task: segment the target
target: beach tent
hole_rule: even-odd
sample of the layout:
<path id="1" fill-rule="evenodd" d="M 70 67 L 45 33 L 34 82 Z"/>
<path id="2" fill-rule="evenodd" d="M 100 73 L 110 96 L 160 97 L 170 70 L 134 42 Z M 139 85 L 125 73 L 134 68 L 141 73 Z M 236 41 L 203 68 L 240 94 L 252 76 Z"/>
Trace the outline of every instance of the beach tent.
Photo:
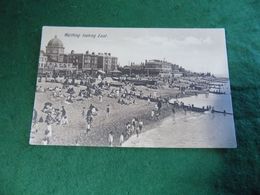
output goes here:
<path id="1" fill-rule="evenodd" d="M 101 70 L 96 71 L 101 74 L 105 74 L 105 72 Z"/>
<path id="2" fill-rule="evenodd" d="M 118 76 L 122 74 L 122 72 L 118 70 L 114 70 L 112 71 L 111 72 L 112 76 Z"/>
<path id="3" fill-rule="evenodd" d="M 118 70 L 115 70 L 111 71 L 111 73 L 122 73 L 122 72 Z"/>
<path id="4" fill-rule="evenodd" d="M 52 106 L 52 103 L 48 102 L 47 102 L 43 105 L 46 106 Z"/>

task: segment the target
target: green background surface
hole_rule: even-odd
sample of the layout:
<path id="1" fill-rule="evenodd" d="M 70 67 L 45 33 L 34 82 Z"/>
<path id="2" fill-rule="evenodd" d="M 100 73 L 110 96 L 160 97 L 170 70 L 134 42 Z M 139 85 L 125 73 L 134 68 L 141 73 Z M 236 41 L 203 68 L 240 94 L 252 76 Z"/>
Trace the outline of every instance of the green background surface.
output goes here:
<path id="1" fill-rule="evenodd" d="M 50 194 L 145 194 L 254 194 L 259 193 L 259 157 L 260 99 L 260 0 L 191 0 L 167 1 L 138 0 L 130 1 L 124 0 L 102 1 L 97 0 L 89 1 L 2 1 L 0 3 L 0 141 L 0 195 L 23 194 L 27 195 Z M 42 25 L 64 26 L 125 27 L 218 28 L 226 28 L 228 55 L 234 113 L 238 145 L 238 149 L 131 149 L 109 148 L 67 147 L 56 147 L 30 146 L 28 142 L 34 96 L 41 35 L 41 29 Z"/>

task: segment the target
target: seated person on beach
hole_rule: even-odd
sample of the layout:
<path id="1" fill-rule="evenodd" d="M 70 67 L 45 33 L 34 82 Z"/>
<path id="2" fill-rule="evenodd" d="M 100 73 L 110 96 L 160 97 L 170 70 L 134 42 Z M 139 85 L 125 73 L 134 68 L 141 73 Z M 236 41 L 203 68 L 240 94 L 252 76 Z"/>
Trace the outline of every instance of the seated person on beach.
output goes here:
<path id="1" fill-rule="evenodd" d="M 41 87 L 43 86 L 37 86 L 36 91 L 39 92 L 44 92 L 44 88 Z"/>
<path id="2" fill-rule="evenodd" d="M 48 113 L 45 120 L 46 123 L 49 124 L 54 122 L 54 120 L 51 115 L 52 114 Z"/>
<path id="3" fill-rule="evenodd" d="M 71 88 L 68 88 L 67 93 L 72 94 L 76 93 L 75 92 L 73 87 L 69 87 Z"/>
<path id="4" fill-rule="evenodd" d="M 42 110 L 41 111 L 45 113 L 51 113 L 53 108 L 52 109 L 52 105 L 51 104 L 47 102 L 47 104 L 46 102 Z"/>
<path id="5" fill-rule="evenodd" d="M 43 146 L 44 145 L 48 145 L 49 143 L 49 139 L 46 137 L 44 137 L 42 141 Z"/>
<path id="6" fill-rule="evenodd" d="M 89 109 L 90 110 L 94 107 L 93 104 L 90 104 Z"/>
<path id="7" fill-rule="evenodd" d="M 113 90 L 112 90 L 107 96 L 111 98 L 115 98 L 115 94 Z"/>
<path id="8" fill-rule="evenodd" d="M 60 124 L 63 125 L 68 125 L 68 120 L 67 116 L 64 116 L 61 120 Z"/>
<path id="9" fill-rule="evenodd" d="M 91 111 L 93 116 L 96 116 L 97 114 L 98 109 L 96 107 L 92 107 Z"/>
<path id="10" fill-rule="evenodd" d="M 71 95 L 67 96 L 67 97 L 65 101 L 69 103 L 73 103 L 72 99 L 72 95 Z"/>
<path id="11" fill-rule="evenodd" d="M 119 105 L 120 103 L 121 105 L 126 104 L 124 99 L 123 98 L 119 98 L 118 101 Z"/>
<path id="12" fill-rule="evenodd" d="M 84 90 L 80 90 L 80 91 L 78 95 L 78 96 L 83 98 L 84 96 Z"/>

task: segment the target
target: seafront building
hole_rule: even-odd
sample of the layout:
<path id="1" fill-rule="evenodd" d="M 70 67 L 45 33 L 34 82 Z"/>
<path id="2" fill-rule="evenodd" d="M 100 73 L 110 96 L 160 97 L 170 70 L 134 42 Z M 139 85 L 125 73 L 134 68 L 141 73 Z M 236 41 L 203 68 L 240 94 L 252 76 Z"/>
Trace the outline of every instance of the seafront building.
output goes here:
<path id="1" fill-rule="evenodd" d="M 56 36 L 49 41 L 46 47 L 46 51 L 40 51 L 38 75 L 53 75 L 54 73 L 62 75 L 67 75 L 69 76 L 73 74 L 84 73 L 92 74 L 96 72 L 101 72 L 104 74 L 113 75 L 113 73 L 118 73 L 118 69 L 124 74 L 133 75 L 131 74 L 152 76 L 169 77 L 174 77 L 176 78 L 184 76 L 186 74 L 186 70 L 178 65 L 172 63 L 165 60 L 151 59 L 153 60 L 146 60 L 140 64 L 136 64 L 132 62 L 131 64 L 123 67 L 119 68 L 118 63 L 118 58 L 110 54 L 112 53 L 98 53 L 86 51 L 85 53 L 77 53 L 73 50 L 67 54 L 64 53 L 65 48 L 61 40 Z"/>
<path id="2" fill-rule="evenodd" d="M 116 70 L 118 66 L 118 58 L 116 57 L 111 56 L 111 53 L 98 53 L 97 60 L 97 64 L 98 64 L 97 66 L 99 70 L 103 70 L 105 73 L 110 74 L 112 70 L 113 71 Z"/>
<path id="3" fill-rule="evenodd" d="M 56 36 L 49 41 L 46 47 L 46 52 L 40 50 L 39 63 L 39 67 L 38 74 L 42 75 L 46 74 L 51 75 L 55 72 L 59 74 L 68 75 L 75 73 L 88 73 L 92 74 L 93 72 L 102 71 L 103 73 L 110 74 L 112 71 L 117 70 L 118 64 L 118 58 L 110 55 L 112 53 L 100 53 L 96 54 L 93 52 L 86 51 L 85 53 L 76 53 L 73 49 L 69 54 L 65 54 L 64 51 L 65 48 L 61 40 Z"/>
<path id="4" fill-rule="evenodd" d="M 124 74 L 133 75 L 133 74 L 138 75 L 155 76 L 166 77 L 168 78 L 171 77 L 178 78 L 184 76 L 184 75 L 186 72 L 186 70 L 178 65 L 164 60 L 160 60 L 155 59 L 151 60 L 146 60 L 144 63 L 138 64 L 133 63 L 133 62 L 129 65 L 124 66 L 119 68 L 122 73 Z"/>
<path id="5" fill-rule="evenodd" d="M 145 63 L 145 71 L 146 71 L 148 75 L 152 75 L 156 74 L 156 75 L 160 74 L 161 76 L 165 75 L 169 75 L 170 77 L 172 70 L 172 63 L 166 62 L 168 61 L 160 60 L 152 59 L 154 60 L 146 60 Z"/>

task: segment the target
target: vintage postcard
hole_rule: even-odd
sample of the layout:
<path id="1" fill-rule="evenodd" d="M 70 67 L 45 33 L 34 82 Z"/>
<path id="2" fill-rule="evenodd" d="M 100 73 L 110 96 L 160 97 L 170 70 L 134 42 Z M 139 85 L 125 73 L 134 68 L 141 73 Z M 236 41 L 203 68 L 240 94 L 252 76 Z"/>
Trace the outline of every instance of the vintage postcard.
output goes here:
<path id="1" fill-rule="evenodd" d="M 120 147 L 180 148 L 237 148 L 233 115 L 224 29 L 181 29 L 159 28 L 99 28 L 77 27 L 58 27 L 44 26 L 42 31 L 35 99 L 30 137 L 30 145 L 54 145 Z"/>

